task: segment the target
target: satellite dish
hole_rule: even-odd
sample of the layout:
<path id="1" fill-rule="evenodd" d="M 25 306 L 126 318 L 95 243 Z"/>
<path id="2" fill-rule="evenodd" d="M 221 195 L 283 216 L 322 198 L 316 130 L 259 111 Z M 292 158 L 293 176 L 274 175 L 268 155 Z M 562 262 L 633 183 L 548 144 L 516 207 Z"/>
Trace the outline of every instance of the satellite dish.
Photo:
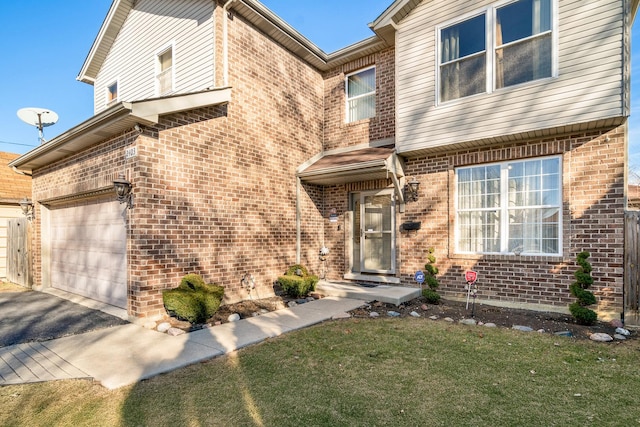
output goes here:
<path id="1" fill-rule="evenodd" d="M 58 115 L 54 112 L 44 108 L 28 107 L 17 110 L 17 115 L 21 120 L 30 125 L 37 127 L 39 132 L 39 139 L 40 143 L 46 142 L 43 135 L 43 128 L 54 125 L 58 120 Z"/>

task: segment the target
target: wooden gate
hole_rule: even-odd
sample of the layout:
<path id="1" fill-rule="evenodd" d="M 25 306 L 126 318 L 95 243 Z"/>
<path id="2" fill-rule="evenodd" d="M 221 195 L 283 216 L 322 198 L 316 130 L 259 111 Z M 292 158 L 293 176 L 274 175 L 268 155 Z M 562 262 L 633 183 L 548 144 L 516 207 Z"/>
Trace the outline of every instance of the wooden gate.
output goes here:
<path id="1" fill-rule="evenodd" d="M 32 286 L 30 238 L 30 222 L 25 218 L 8 219 L 7 252 L 7 278 L 10 282 L 30 288 Z"/>
<path id="2" fill-rule="evenodd" d="M 624 270 L 624 317 L 626 325 L 636 326 L 640 326 L 640 211 L 625 211 L 625 252 L 624 257 L 625 261 Z"/>

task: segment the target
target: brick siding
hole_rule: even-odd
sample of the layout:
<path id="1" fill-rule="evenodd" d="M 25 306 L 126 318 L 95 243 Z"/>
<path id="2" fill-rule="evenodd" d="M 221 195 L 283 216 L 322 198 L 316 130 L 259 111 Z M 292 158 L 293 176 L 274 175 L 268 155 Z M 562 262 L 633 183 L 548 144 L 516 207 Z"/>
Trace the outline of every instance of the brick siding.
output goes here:
<path id="1" fill-rule="evenodd" d="M 378 53 L 370 55 L 335 68 L 324 74 L 324 94 L 325 98 L 324 115 L 324 149 L 329 150 L 357 145 L 395 137 L 395 48 L 388 48 Z M 376 116 L 372 118 L 346 124 L 345 117 L 346 102 L 345 85 L 345 75 L 373 65 L 376 67 Z"/>
<path id="2" fill-rule="evenodd" d="M 598 299 L 598 310 L 602 312 L 622 312 L 624 227 L 624 168 L 625 146 L 624 126 L 609 130 L 453 152 L 427 157 L 407 159 L 407 173 L 418 178 L 421 183 L 419 201 L 406 204 L 406 212 L 400 215 L 399 223 L 411 220 L 423 221 L 420 231 L 400 232 L 398 243 L 402 280 L 410 286 L 413 282 L 413 272 L 424 267 L 427 248 L 434 247 L 440 274 L 441 291 L 444 296 L 461 298 L 465 296 L 464 270 L 472 269 L 479 272 L 479 296 L 485 299 L 506 303 L 523 303 L 534 307 L 539 304 L 565 307 L 575 300 L 569 293 L 569 285 L 574 281 L 575 255 L 584 250 L 590 251 L 595 282 L 592 287 Z M 459 166 L 528 158 L 555 154 L 562 154 L 563 182 L 563 257 L 522 256 L 468 256 L 454 254 L 455 205 L 454 168 Z"/>
<path id="3" fill-rule="evenodd" d="M 103 142 L 83 152 L 36 171 L 34 175 L 34 199 L 40 200 L 67 196 L 109 185 L 119 172 L 126 170 L 127 178 L 132 182 L 135 206 L 129 213 L 130 228 L 129 257 L 129 314 L 138 317 L 155 317 L 164 313 L 161 290 L 178 286 L 182 275 L 193 272 L 225 287 L 225 299 L 230 302 L 250 297 L 239 281 L 246 272 L 255 276 L 256 288 L 251 297 L 273 296 L 273 281 L 296 261 L 296 167 L 322 150 L 322 127 L 323 85 L 320 73 L 266 37 L 237 15 L 229 22 L 230 81 L 233 100 L 229 105 L 205 108 L 162 117 L 157 127 L 143 127 L 143 135 L 130 132 Z M 302 263 L 316 266 L 322 239 L 322 221 L 318 207 L 321 203 L 321 189 L 307 192 L 302 189 L 300 198 L 302 249 Z M 35 284 L 42 283 L 40 244 L 35 246 Z M 124 147 L 137 146 L 138 156 L 124 163 Z M 219 23 L 224 18 L 218 7 Z M 36 218 L 38 238 L 40 222 Z"/>

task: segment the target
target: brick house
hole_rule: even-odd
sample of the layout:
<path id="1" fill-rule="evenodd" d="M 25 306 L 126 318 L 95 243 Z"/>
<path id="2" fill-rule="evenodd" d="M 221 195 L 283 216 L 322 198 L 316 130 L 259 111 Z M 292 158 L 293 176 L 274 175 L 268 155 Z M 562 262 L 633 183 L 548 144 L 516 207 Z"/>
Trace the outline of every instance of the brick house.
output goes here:
<path id="1" fill-rule="evenodd" d="M 328 280 L 415 286 L 412 275 L 424 265 L 427 250 L 433 246 L 440 271 L 441 293 L 448 298 L 464 298 L 464 270 L 479 272 L 480 298 L 488 303 L 563 311 L 572 300 L 568 292 L 578 251 L 591 251 L 599 313 L 606 318 L 623 312 L 623 218 L 625 202 L 626 121 L 629 114 L 630 28 L 637 9 L 636 0 L 594 0 L 586 3 L 557 0 L 478 1 L 396 0 L 371 24 L 374 36 L 328 55 L 255 0 L 207 1 L 115 0 L 77 78 L 94 86 L 95 116 L 10 163 L 19 169 L 33 173 L 33 198 L 36 202 L 34 283 L 61 288 L 126 308 L 132 318 L 154 317 L 163 313 L 161 290 L 176 286 L 181 276 L 192 271 L 225 286 L 227 301 L 272 295 L 274 279 L 289 265 L 299 261 Z M 113 182 L 122 174 L 132 185 L 132 199 L 123 205 L 114 200 Z M 241 279 L 250 273 L 255 280 L 255 291 L 245 288 Z M 322 246 L 330 250 L 325 262 L 317 256 Z"/>

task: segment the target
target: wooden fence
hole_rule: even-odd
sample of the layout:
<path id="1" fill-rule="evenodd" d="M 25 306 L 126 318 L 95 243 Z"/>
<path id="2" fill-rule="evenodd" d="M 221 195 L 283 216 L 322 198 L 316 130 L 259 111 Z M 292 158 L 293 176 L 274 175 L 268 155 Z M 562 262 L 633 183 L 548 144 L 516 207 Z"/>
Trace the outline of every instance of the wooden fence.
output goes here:
<path id="1" fill-rule="evenodd" d="M 26 287 L 31 288 L 32 284 L 31 263 L 30 238 L 30 222 L 25 218 L 14 218 L 8 220 L 7 251 L 7 279 L 11 282 Z"/>
<path id="2" fill-rule="evenodd" d="M 625 218 L 624 279 L 624 317 L 626 325 L 636 326 L 640 326 L 640 211 L 625 211 Z"/>

